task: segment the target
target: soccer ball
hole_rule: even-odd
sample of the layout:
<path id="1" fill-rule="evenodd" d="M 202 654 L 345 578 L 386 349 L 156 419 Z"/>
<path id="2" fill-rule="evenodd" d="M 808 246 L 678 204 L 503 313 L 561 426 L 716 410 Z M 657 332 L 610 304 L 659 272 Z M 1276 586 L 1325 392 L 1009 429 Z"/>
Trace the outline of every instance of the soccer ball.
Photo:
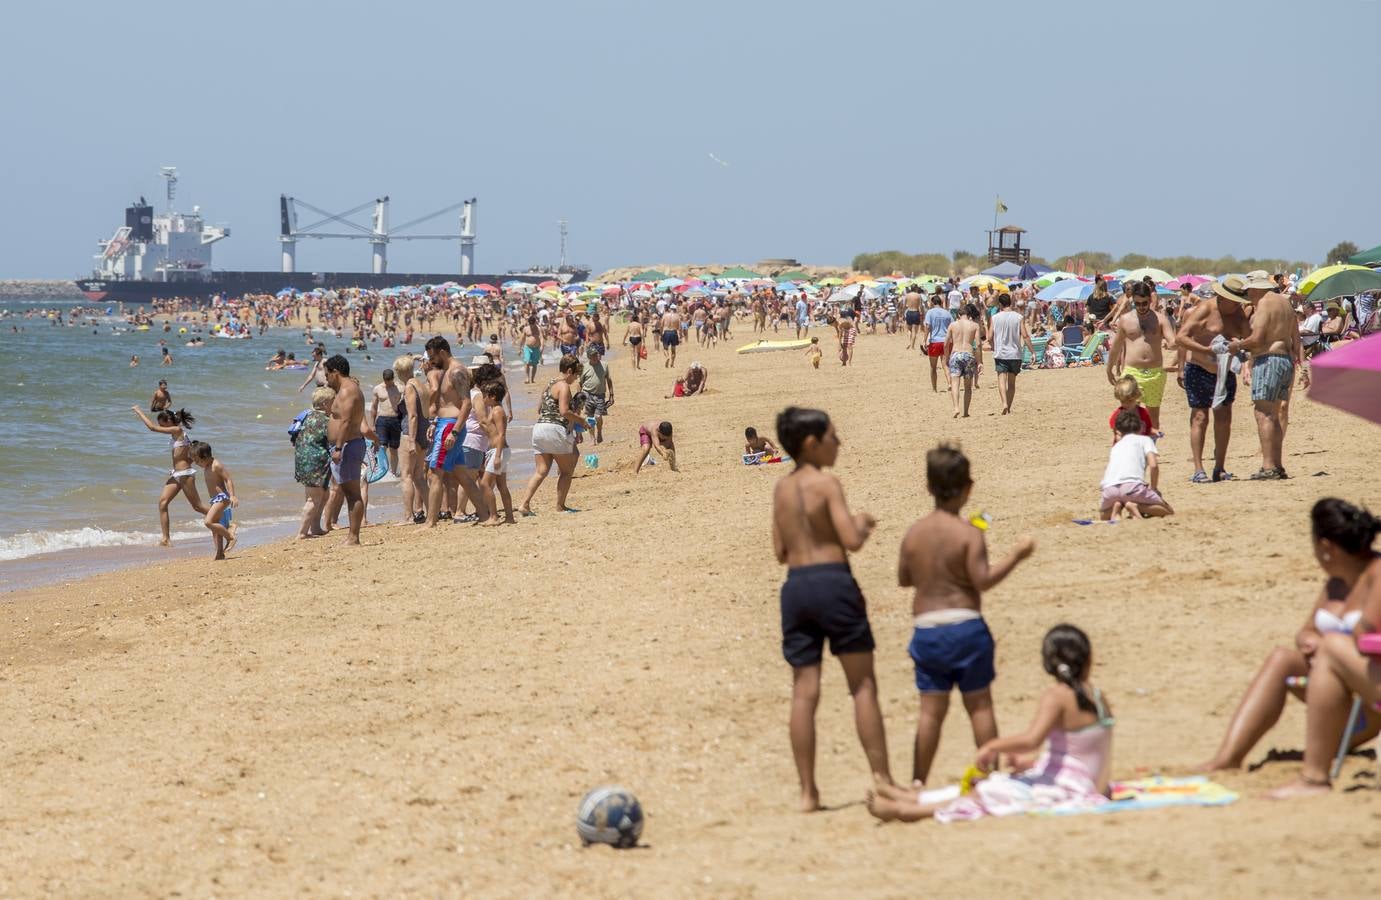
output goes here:
<path id="1" fill-rule="evenodd" d="M 582 799 L 577 812 L 577 830 L 583 844 L 604 843 L 620 848 L 628 848 L 636 845 L 642 832 L 644 822 L 642 809 L 636 797 L 626 789 L 615 786 L 602 786 L 592 790 Z"/>

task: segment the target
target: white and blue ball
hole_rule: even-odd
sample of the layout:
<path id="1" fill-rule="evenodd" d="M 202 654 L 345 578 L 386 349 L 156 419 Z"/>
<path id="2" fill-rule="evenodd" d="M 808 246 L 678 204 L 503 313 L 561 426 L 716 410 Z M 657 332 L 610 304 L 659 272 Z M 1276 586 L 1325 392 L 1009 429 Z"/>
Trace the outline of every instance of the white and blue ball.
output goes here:
<path id="1" fill-rule="evenodd" d="M 579 806 L 577 816 L 577 829 L 583 844 L 604 843 L 619 848 L 629 848 L 636 845 L 642 832 L 644 819 L 640 803 L 630 791 L 618 786 L 602 786 L 594 789 L 585 795 Z"/>

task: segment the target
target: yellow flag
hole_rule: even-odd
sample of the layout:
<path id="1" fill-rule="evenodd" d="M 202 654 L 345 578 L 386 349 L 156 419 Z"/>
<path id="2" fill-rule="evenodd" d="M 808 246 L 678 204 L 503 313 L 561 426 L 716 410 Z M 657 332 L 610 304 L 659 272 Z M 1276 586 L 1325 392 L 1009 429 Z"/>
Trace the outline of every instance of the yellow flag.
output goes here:
<path id="1" fill-rule="evenodd" d="M 999 197 L 996 201 L 996 207 L 995 205 L 996 212 L 1000 214 L 1008 212 L 1008 207 Z"/>

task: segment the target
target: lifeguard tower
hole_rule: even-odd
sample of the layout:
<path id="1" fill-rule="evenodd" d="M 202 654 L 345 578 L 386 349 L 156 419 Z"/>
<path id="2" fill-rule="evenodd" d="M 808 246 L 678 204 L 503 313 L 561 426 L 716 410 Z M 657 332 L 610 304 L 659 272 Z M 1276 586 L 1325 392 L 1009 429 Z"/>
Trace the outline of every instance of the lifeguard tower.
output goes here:
<path id="1" fill-rule="evenodd" d="M 1021 247 L 1022 235 L 1026 233 L 1025 229 L 1011 225 L 987 231 L 989 239 L 988 261 L 993 264 L 1010 261 L 1020 265 L 1029 263 L 1030 249 Z"/>

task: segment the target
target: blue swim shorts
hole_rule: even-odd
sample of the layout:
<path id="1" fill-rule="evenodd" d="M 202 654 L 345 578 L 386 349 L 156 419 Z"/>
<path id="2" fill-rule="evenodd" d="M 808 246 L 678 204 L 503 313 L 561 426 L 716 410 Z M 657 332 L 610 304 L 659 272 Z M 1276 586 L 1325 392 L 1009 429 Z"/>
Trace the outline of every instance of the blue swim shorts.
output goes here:
<path id="1" fill-rule="evenodd" d="M 985 621 L 979 618 L 948 625 L 914 629 L 909 652 L 915 664 L 916 688 L 922 693 L 947 693 L 956 686 L 963 694 L 987 689 L 996 677 L 994 665 L 994 641 Z"/>
<path id="2" fill-rule="evenodd" d="M 428 469 L 450 472 L 463 463 L 463 443 L 465 431 L 463 424 L 457 428 L 457 420 L 453 418 L 437 418 L 434 423 L 435 430 L 431 447 L 427 459 Z M 445 438 L 453 432 L 455 433 L 455 440 L 449 450 L 444 447 Z"/>

